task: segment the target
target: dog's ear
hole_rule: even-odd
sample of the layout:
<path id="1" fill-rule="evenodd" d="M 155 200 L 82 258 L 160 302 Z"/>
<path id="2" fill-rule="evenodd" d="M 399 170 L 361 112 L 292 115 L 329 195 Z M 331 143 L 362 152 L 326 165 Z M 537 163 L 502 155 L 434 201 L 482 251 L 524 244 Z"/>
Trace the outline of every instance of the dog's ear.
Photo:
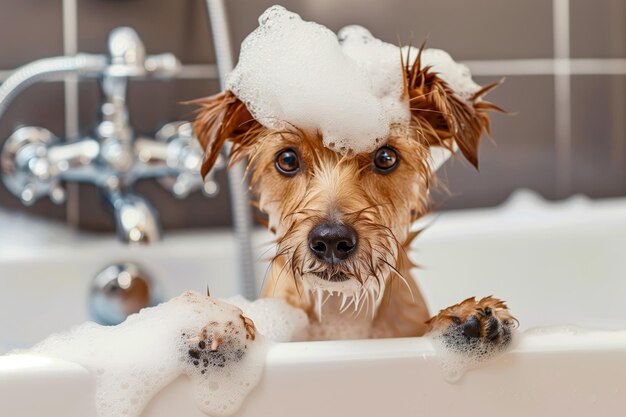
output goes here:
<path id="1" fill-rule="evenodd" d="M 240 141 L 250 130 L 259 126 L 243 103 L 230 90 L 212 96 L 194 101 L 189 103 L 201 106 L 194 122 L 194 132 L 205 152 L 201 170 L 203 178 L 210 171 L 218 157 L 227 139 L 236 143 Z"/>
<path id="2" fill-rule="evenodd" d="M 403 67 L 405 78 L 405 95 L 409 101 L 413 122 L 418 130 L 423 134 L 431 149 L 434 171 L 441 165 L 458 149 L 471 164 L 478 169 L 478 147 L 483 131 L 490 133 L 490 121 L 487 111 L 505 112 L 491 103 L 482 100 L 483 96 L 501 84 L 503 80 L 493 83 L 482 88 L 467 100 L 463 99 L 456 95 L 446 82 L 442 79 L 429 66 L 421 67 L 421 57 L 424 46 L 422 44 L 416 58 L 410 66 L 408 62 Z"/>

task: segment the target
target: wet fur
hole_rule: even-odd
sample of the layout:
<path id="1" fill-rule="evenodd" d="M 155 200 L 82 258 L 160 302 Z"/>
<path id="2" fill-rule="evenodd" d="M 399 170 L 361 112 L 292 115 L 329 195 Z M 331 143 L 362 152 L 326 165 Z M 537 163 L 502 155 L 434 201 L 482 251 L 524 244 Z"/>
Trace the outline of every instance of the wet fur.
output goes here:
<path id="1" fill-rule="evenodd" d="M 206 151 L 202 174 L 209 172 L 227 139 L 232 142 L 230 163 L 246 159 L 252 192 L 258 209 L 267 215 L 267 226 L 276 236 L 277 249 L 264 290 L 264 297 L 280 297 L 307 312 L 312 322 L 311 339 L 421 336 L 435 325 L 443 325 L 445 318 L 431 320 L 423 298 L 409 272 L 413 266 L 405 253 L 415 235 L 409 231 L 413 222 L 428 212 L 428 195 L 434 179 L 430 157 L 431 147 L 438 146 L 454 151 L 457 147 L 469 162 L 478 168 L 478 145 L 483 132 L 489 131 L 488 111 L 501 109 L 481 98 L 499 83 L 485 87 L 468 100 L 462 100 L 453 93 L 446 83 L 427 67 L 422 68 L 419 53 L 410 64 L 402 62 L 399 68 L 405 79 L 404 98 L 410 105 L 412 117 L 409 126 L 393 126 L 386 144 L 400 153 L 401 163 L 393 173 L 382 175 L 373 171 L 371 154 L 344 155 L 323 147 L 321 139 L 316 132 L 305 132 L 291 126 L 281 131 L 267 129 L 253 119 L 243 103 L 228 91 L 195 102 L 200 108 L 195 124 L 195 133 Z M 318 223 L 330 220 L 349 224 L 358 232 L 359 242 L 355 255 L 343 263 L 330 266 L 323 264 L 310 253 L 307 246 L 308 232 Z M 292 177 L 281 175 L 274 166 L 276 154 L 287 148 L 296 149 L 301 161 L 300 173 Z M 332 276 L 338 272 L 349 277 L 348 284 L 335 284 L 319 278 L 320 274 Z"/>

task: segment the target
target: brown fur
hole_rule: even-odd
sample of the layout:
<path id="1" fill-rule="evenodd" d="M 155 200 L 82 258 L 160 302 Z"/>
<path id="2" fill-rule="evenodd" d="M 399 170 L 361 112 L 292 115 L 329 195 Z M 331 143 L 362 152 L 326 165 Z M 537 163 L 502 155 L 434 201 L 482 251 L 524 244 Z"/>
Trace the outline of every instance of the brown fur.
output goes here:
<path id="1" fill-rule="evenodd" d="M 501 322 L 514 326 L 516 325 L 517 321 L 510 313 L 506 304 L 502 301 L 489 296 L 476 301 L 475 297 L 471 297 L 457 304 L 440 311 L 438 315 L 434 317 L 427 322 L 430 332 L 437 333 L 444 331 L 452 325 L 457 324 L 469 317 L 474 315 L 478 317 L 481 327 L 481 335 L 485 335 L 487 328 L 487 320 L 482 319 L 488 316 L 485 309 L 490 309 L 493 313 Z"/>
<path id="2" fill-rule="evenodd" d="M 469 162 L 478 167 L 478 144 L 483 131 L 489 131 L 488 110 L 502 111 L 481 97 L 500 83 L 496 83 L 484 88 L 467 101 L 458 98 L 441 78 L 427 67 L 421 68 L 420 52 L 411 66 L 400 66 L 406 79 L 404 97 L 411 105 L 412 117 L 409 126 L 394 126 L 386 144 L 399 152 L 401 160 L 397 169 L 386 176 L 371 170 L 372 158 L 370 154 L 344 156 L 324 147 L 318 133 L 301 131 L 295 127 L 281 131 L 269 130 L 254 120 L 244 105 L 229 91 L 195 102 L 202 106 L 195 123 L 195 132 L 206 151 L 202 170 L 203 176 L 210 170 L 226 140 L 232 141 L 230 162 L 247 159 L 251 188 L 256 197 L 256 206 L 268 216 L 268 227 L 277 237 L 277 251 L 264 292 L 264 297 L 277 296 L 305 310 L 320 329 L 312 333 L 311 338 L 330 338 L 335 336 L 318 322 L 320 314 L 359 330 L 349 334 L 353 337 L 383 337 L 420 336 L 428 330 L 428 311 L 415 282 L 409 274 L 412 265 L 405 252 L 415 234 L 410 232 L 411 223 L 428 211 L 428 193 L 433 175 L 428 161 L 431 146 L 441 146 L 453 150 L 455 143 Z M 351 225 L 359 234 L 359 244 L 355 254 L 343 263 L 329 266 L 316 259 L 307 248 L 307 235 L 313 227 L 322 221 L 335 221 Z M 375 312 L 374 300 L 368 299 L 350 314 L 339 314 L 341 296 L 333 295 L 323 305 L 308 293 L 303 281 L 319 274 L 333 274 L 341 272 L 362 286 L 369 286 L 382 292 Z M 274 168 L 276 154 L 287 148 L 296 149 L 301 161 L 300 173 L 292 177 L 282 175 Z"/>
<path id="3" fill-rule="evenodd" d="M 485 95 L 500 85 L 503 80 L 487 85 L 474 94 L 467 103 L 455 95 L 447 84 L 426 66 L 422 68 L 421 61 L 421 55 L 424 45 L 422 45 L 411 67 L 402 65 L 405 76 L 405 95 L 409 101 L 413 117 L 412 123 L 422 131 L 429 144 L 435 146 L 443 146 L 453 151 L 453 139 L 466 159 L 478 169 L 478 144 L 484 130 L 490 135 L 490 121 L 487 111 L 505 112 L 492 103 L 481 100 Z"/>

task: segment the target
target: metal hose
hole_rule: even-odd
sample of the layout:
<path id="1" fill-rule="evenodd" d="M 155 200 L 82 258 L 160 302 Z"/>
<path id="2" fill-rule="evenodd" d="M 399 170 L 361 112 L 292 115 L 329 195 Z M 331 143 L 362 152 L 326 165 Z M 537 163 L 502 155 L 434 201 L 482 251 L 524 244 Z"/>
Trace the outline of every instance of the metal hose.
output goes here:
<path id="1" fill-rule="evenodd" d="M 236 264 L 238 275 L 238 291 L 245 297 L 252 300 L 258 297 L 254 272 L 254 260 L 252 248 L 252 232 L 251 210 L 248 199 L 244 162 L 240 162 L 231 167 L 228 174 L 236 242 L 238 247 L 238 253 L 236 259 Z M 233 61 L 228 24 L 224 3 L 222 0 L 207 0 L 207 6 L 216 56 L 217 65 L 221 88 L 224 89 L 226 76 L 233 68 Z"/>
<path id="2" fill-rule="evenodd" d="M 102 55 L 79 54 L 71 57 L 64 57 L 66 56 L 47 58 L 37 60 L 16 69 L 0 86 L 0 118 L 3 115 L 15 97 L 28 87 L 33 84 L 40 81 L 54 79 L 62 75 L 73 73 L 88 75 L 99 73 L 104 69 L 107 63 L 106 57 Z"/>

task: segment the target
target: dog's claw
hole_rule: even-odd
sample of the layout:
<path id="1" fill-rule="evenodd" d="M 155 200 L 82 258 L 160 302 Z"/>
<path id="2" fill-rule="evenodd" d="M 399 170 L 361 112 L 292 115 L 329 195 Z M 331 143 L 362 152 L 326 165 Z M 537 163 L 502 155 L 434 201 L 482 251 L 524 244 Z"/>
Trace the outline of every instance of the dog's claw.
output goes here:
<path id="1" fill-rule="evenodd" d="M 250 339 L 250 340 L 254 341 L 256 337 L 256 329 L 252 320 L 242 314 L 240 317 L 242 319 L 246 333 L 246 339 Z"/>
<path id="2" fill-rule="evenodd" d="M 210 350 L 215 352 L 222 343 L 222 338 L 216 333 L 213 334 L 213 339 L 211 343 Z"/>

